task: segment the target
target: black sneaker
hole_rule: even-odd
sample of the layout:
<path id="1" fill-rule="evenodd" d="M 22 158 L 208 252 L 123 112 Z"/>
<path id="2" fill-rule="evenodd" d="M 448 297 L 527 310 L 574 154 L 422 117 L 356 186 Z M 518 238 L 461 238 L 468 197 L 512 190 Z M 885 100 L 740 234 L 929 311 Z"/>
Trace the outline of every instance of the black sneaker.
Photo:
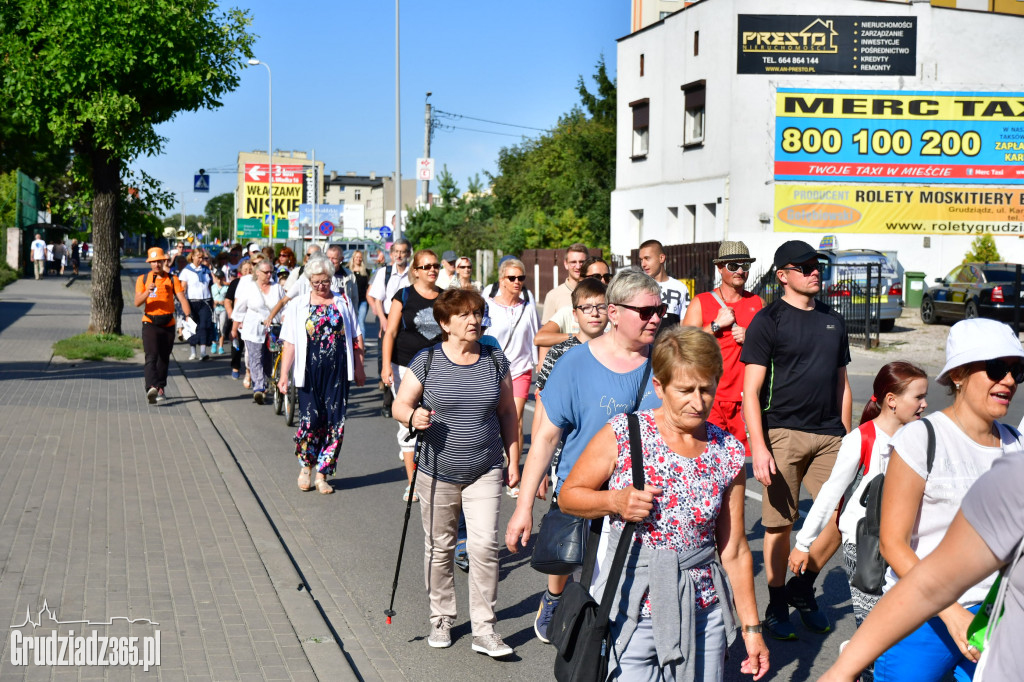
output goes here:
<path id="1" fill-rule="evenodd" d="M 764 632 L 770 637 L 777 640 L 786 641 L 792 641 L 798 639 L 795 629 L 789 618 L 789 611 L 788 607 L 784 606 L 777 608 L 770 604 L 766 610 L 763 625 Z"/>
<path id="2" fill-rule="evenodd" d="M 814 594 L 814 587 L 807 588 L 800 582 L 798 578 L 794 577 L 787 582 L 786 589 L 787 600 L 790 605 L 797 609 L 804 627 L 817 634 L 824 634 L 832 631 L 832 625 L 826 614 L 818 608 Z"/>

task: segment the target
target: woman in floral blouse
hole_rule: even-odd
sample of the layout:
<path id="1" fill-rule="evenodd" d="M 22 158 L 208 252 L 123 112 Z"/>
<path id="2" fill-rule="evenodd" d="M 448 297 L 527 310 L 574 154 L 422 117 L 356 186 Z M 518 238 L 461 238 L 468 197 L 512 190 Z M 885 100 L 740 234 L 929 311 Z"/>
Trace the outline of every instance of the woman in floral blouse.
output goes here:
<path id="1" fill-rule="evenodd" d="M 706 421 L 722 371 L 722 357 L 716 339 L 695 327 L 677 327 L 661 333 L 652 353 L 655 390 L 663 406 L 639 413 L 645 489 L 633 488 L 627 415 L 616 415 L 589 443 L 564 484 L 558 501 L 564 512 L 586 518 L 612 517 L 606 562 L 610 561 L 626 521 L 639 522 L 631 549 L 612 610 L 611 678 L 627 680 L 723 680 L 725 653 L 741 624 L 747 655 L 740 670 L 759 679 L 768 671 L 768 652 L 761 634 L 753 583 L 752 560 L 744 530 L 744 448 L 731 434 Z M 594 594 L 604 593 L 599 575 Z M 733 615 L 734 598 L 739 622 Z"/>

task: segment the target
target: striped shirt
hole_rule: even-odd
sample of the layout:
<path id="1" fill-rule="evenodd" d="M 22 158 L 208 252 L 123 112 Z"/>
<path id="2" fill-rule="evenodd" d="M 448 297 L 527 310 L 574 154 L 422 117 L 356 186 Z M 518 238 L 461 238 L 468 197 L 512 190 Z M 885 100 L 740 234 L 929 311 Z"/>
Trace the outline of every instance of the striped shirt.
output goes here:
<path id="1" fill-rule="evenodd" d="M 409 369 L 424 385 L 422 405 L 433 411 L 431 426 L 424 431 L 419 466 L 425 474 L 442 481 L 455 484 L 470 484 L 489 471 L 503 466 L 504 450 L 497 411 L 501 382 L 509 370 L 509 362 L 499 349 L 481 344 L 479 361 L 471 365 L 456 365 L 448 359 L 441 345 L 434 347 L 432 362 L 424 380 L 429 348 L 421 351 L 411 361 Z"/>

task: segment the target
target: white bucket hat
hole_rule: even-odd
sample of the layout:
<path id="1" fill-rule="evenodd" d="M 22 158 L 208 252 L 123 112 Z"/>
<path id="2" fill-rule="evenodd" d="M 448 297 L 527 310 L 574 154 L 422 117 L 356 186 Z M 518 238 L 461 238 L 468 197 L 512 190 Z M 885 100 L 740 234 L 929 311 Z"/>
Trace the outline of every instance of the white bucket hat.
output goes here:
<path id="1" fill-rule="evenodd" d="M 1024 349 L 1010 326 L 992 319 L 977 318 L 960 321 L 953 325 L 947 338 L 946 347 L 946 363 L 937 379 L 938 384 L 949 386 L 952 382 L 948 375 L 951 370 L 971 363 L 1005 357 L 1017 357 L 1024 358 Z"/>

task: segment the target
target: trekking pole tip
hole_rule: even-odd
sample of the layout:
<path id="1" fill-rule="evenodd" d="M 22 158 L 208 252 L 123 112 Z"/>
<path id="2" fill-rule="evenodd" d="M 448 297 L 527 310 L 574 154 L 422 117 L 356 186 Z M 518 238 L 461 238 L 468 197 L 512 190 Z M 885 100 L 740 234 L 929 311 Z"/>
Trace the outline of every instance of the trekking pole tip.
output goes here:
<path id="1" fill-rule="evenodd" d="M 392 622 L 392 616 L 394 616 L 396 612 L 391 609 L 389 609 L 384 612 L 386 616 L 386 624 L 391 626 Z"/>

